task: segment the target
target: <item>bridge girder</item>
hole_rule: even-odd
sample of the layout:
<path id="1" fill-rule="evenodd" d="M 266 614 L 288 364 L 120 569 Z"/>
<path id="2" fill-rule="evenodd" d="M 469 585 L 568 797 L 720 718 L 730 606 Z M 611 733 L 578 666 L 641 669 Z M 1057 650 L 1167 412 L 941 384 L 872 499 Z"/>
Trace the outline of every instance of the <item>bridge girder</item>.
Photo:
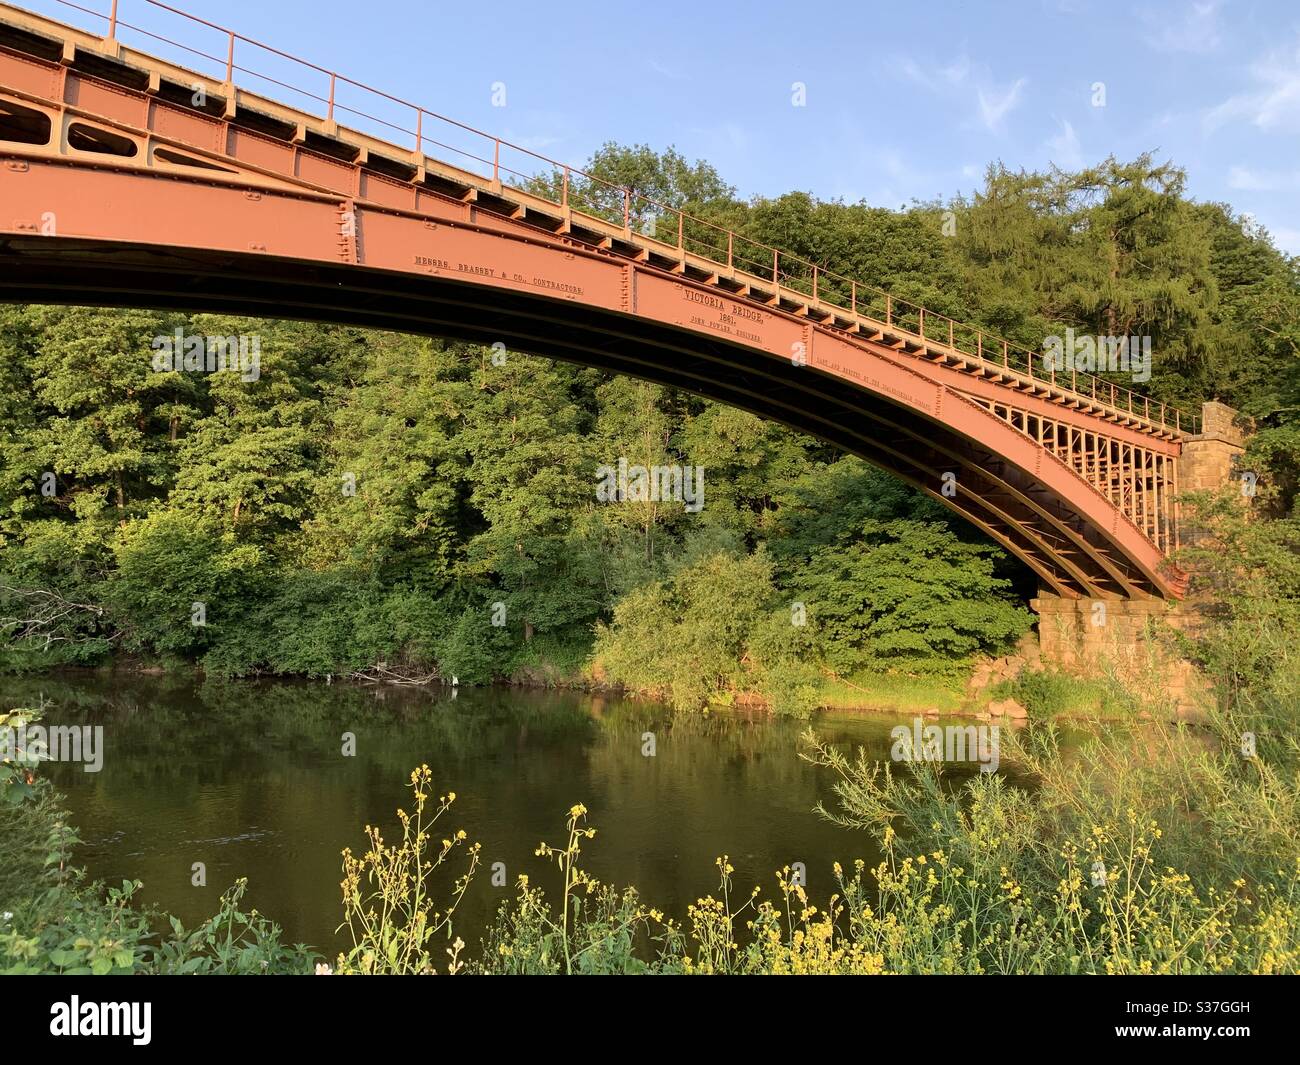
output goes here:
<path id="1" fill-rule="evenodd" d="M 262 111 L 228 102 L 220 119 L 160 93 L 165 65 L 132 79 L 106 80 L 102 56 L 91 71 L 69 64 L 6 47 L 0 34 L 0 121 L 0 231 L 0 300 L 222 311 L 339 322 L 492 343 L 630 374 L 724 401 L 820 437 L 896 474 L 956 511 L 1026 563 L 1045 586 L 1066 597 L 1119 598 L 1177 597 L 1183 580 L 1164 560 L 1176 537 L 1173 472 L 1181 441 L 1175 432 L 1055 388 L 983 367 L 899 329 L 867 328 L 763 292 L 754 283 L 658 260 L 630 234 L 576 236 L 572 211 L 557 226 L 520 192 L 497 187 L 463 195 L 377 171 L 368 148 L 347 162 L 308 147 L 301 121 L 279 140 L 251 120 Z M 32 112 L 48 121 L 47 138 L 13 139 L 32 125 Z M 955 495 L 944 492 L 943 474 L 955 473 Z"/>

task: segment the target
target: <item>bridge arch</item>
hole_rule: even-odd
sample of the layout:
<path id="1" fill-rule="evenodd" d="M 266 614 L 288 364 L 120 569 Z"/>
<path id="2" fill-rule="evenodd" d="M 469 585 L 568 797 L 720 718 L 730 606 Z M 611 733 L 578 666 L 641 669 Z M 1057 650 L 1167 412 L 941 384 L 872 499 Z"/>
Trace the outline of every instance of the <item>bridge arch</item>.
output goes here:
<path id="1" fill-rule="evenodd" d="M 1182 580 L 1165 559 L 1177 536 L 1172 493 L 1182 431 L 1150 412 L 1054 379 L 986 356 L 984 336 L 967 352 L 946 319 L 947 338 L 926 337 L 926 320 L 861 312 L 821 296 L 784 283 L 778 265 L 767 279 L 602 219 L 472 174 L 219 82 L 211 87 L 216 106 L 194 107 L 181 90 L 202 76 L 87 33 L 0 7 L 0 300 L 218 311 L 355 324 L 488 343 L 625 373 L 728 403 L 824 439 L 903 478 L 970 521 L 1028 565 L 1046 590 L 1068 598 L 1170 598 L 1181 594 Z"/>

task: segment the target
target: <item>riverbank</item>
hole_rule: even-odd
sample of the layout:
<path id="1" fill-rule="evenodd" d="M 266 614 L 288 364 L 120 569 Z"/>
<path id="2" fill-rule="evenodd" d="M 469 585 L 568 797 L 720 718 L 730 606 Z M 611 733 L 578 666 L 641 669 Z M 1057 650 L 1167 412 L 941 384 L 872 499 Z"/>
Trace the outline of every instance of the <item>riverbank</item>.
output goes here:
<path id="1" fill-rule="evenodd" d="M 892 759 L 887 719 L 870 735 L 839 732 L 828 720 L 798 738 L 787 721 L 754 722 L 740 715 L 669 715 L 660 707 L 578 694 L 531 695 L 552 705 L 538 714 L 505 689 L 465 690 L 430 704 L 428 690 L 361 689 L 270 680 L 192 685 L 199 705 L 177 705 L 177 676 L 108 683 L 97 711 L 85 691 L 55 690 L 56 701 L 102 722 L 114 737 L 105 780 L 53 764 L 67 808 L 43 781 L 23 803 L 2 810 L 0 868 L 31 873 L 0 878 L 7 927 L 0 928 L 0 972 L 551 973 L 1287 973 L 1300 962 L 1300 866 L 1293 847 L 1300 809 L 1268 781 L 1292 770 L 1286 745 L 1263 734 L 1253 763 L 1238 758 L 1230 740 L 1255 719 L 1236 713 L 1217 718 L 1208 737 L 1155 722 L 1142 730 L 1103 730 L 1065 750 L 1056 730 L 1004 730 L 998 773 L 918 762 L 879 772 Z M 71 870 L 108 846 L 130 865 L 124 889 L 94 887 Z M 414 912 L 420 898 L 447 917 L 435 942 Z M 340 729 L 352 727 L 363 763 L 339 755 Z M 76 850 L 61 829 L 72 817 L 90 843 Z M 305 937 L 296 918 L 306 904 L 322 909 Z M 437 754 L 436 765 L 400 770 L 424 750 Z M 178 922 L 150 920 L 148 906 L 160 902 Z M 382 849 L 359 827 L 381 825 Z M 327 934 L 343 920 L 342 943 Z"/>
<path id="2" fill-rule="evenodd" d="M 864 672 L 843 678 L 825 670 L 812 688 L 810 717 L 834 713 L 968 717 L 977 720 L 1055 720 L 1078 723 L 1132 720 L 1151 713 L 1151 707 L 1139 704 L 1117 676 L 1086 676 L 1045 667 L 1022 642 L 1030 654 L 980 660 L 922 673 Z M 509 690 L 582 692 L 634 697 L 671 706 L 671 694 L 651 690 L 633 691 L 610 681 L 588 662 L 577 669 L 543 660 L 485 686 Z M 270 675 L 261 679 L 308 680 L 329 685 L 342 682 L 374 687 L 437 689 L 485 687 L 415 671 L 385 667 L 339 676 Z M 122 655 L 96 666 L 51 666 L 51 673 L 98 675 L 205 677 L 204 669 L 192 663 Z M 773 704 L 761 691 L 726 691 L 710 699 L 704 711 L 735 707 L 775 716 Z M 42 670 L 23 671 L 39 676 Z"/>

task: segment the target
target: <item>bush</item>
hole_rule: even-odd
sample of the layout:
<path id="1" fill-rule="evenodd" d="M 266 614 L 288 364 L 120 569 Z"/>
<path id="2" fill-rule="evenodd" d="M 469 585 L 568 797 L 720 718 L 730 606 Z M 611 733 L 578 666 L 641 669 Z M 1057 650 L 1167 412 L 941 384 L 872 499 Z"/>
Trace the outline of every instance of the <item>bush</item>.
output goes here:
<path id="1" fill-rule="evenodd" d="M 221 533 L 215 524 L 186 512 L 162 511 L 127 525 L 122 531 L 115 549 L 117 568 L 107 592 L 114 616 L 124 632 L 127 648 L 162 654 L 199 654 L 241 623 L 247 599 L 253 596 L 259 581 L 267 579 L 262 552 L 256 547 L 237 544 L 232 536 Z M 196 603 L 202 606 L 202 625 L 195 621 Z"/>
<path id="2" fill-rule="evenodd" d="M 1047 720 L 1060 716 L 1089 717 L 1106 717 L 1134 713 L 1132 702 L 1111 680 L 1100 678 L 1086 678 L 1051 670 L 1024 670 L 1015 677 L 1001 682 L 989 689 L 989 699 L 1013 699 L 1025 707 L 1031 720 Z"/>
<path id="3" fill-rule="evenodd" d="M 938 662 L 954 668 L 977 653 L 1001 654 L 1028 630 L 1032 616 L 1011 598 L 1009 582 L 994 576 L 993 550 L 984 545 L 964 543 L 943 525 L 899 519 L 891 521 L 866 520 L 853 539 L 826 548 L 813 555 L 792 580 L 792 597 L 806 601 L 819 633 L 820 647 L 827 662 L 839 673 L 848 674 L 862 669 L 931 668 Z"/>
<path id="4" fill-rule="evenodd" d="M 610 626 L 598 625 L 595 658 L 612 680 L 636 691 L 667 699 L 679 710 L 699 710 L 713 698 L 744 688 L 752 678 L 746 667 L 749 646 L 775 592 L 772 582 L 772 566 L 762 551 L 746 557 L 715 553 L 679 570 L 670 578 L 633 591 L 616 605 Z"/>

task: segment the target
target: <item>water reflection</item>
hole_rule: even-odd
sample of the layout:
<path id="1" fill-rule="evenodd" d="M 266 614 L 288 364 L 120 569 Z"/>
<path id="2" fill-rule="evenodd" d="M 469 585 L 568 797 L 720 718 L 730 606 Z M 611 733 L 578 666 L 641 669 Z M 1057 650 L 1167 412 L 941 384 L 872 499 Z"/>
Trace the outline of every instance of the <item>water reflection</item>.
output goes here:
<path id="1" fill-rule="evenodd" d="M 194 681 L 184 677 L 86 673 L 4 679 L 0 692 L 8 706 L 47 702 L 49 723 L 104 725 L 105 763 L 96 775 L 69 764 L 50 767 L 86 843 L 81 856 L 95 878 L 144 880 L 143 897 L 191 923 L 211 913 L 221 891 L 240 875 L 249 877 L 251 903 L 283 924 L 288 938 L 331 950 L 338 946 L 340 850 L 361 848 L 365 823 L 397 834 L 394 809 L 408 800 L 404 784 L 412 767 L 427 761 L 437 790 L 458 793 L 448 830 L 462 827 L 483 845 L 484 868 L 462 906 L 457 932 L 472 943 L 521 872 L 551 888 L 556 874 L 533 854 L 539 841 L 560 842 L 566 810 L 583 801 L 599 834 L 585 846 L 586 867 L 599 878 L 637 885 L 650 902 L 681 918 L 690 902 L 716 888 L 715 856 L 730 854 L 738 887 L 774 886 L 773 871 L 796 860 L 805 863 L 813 896 L 822 900 L 831 890 L 831 862 L 879 858 L 867 836 L 828 824 L 813 812 L 818 801 L 832 802 L 829 777 L 798 757 L 800 726 L 734 714 L 674 718 L 655 705 L 628 699 L 508 689 L 437 691 L 318 683 Z M 822 717 L 816 727 L 830 741 L 888 758 L 890 728 L 906 719 L 879 715 Z M 495 861 L 505 863 L 508 887 L 493 888 L 488 872 Z M 206 865 L 207 887 L 190 886 L 195 862 Z M 356 757 L 342 757 L 345 732 L 355 735 Z M 653 734 L 655 755 L 644 755 L 646 733 Z"/>

